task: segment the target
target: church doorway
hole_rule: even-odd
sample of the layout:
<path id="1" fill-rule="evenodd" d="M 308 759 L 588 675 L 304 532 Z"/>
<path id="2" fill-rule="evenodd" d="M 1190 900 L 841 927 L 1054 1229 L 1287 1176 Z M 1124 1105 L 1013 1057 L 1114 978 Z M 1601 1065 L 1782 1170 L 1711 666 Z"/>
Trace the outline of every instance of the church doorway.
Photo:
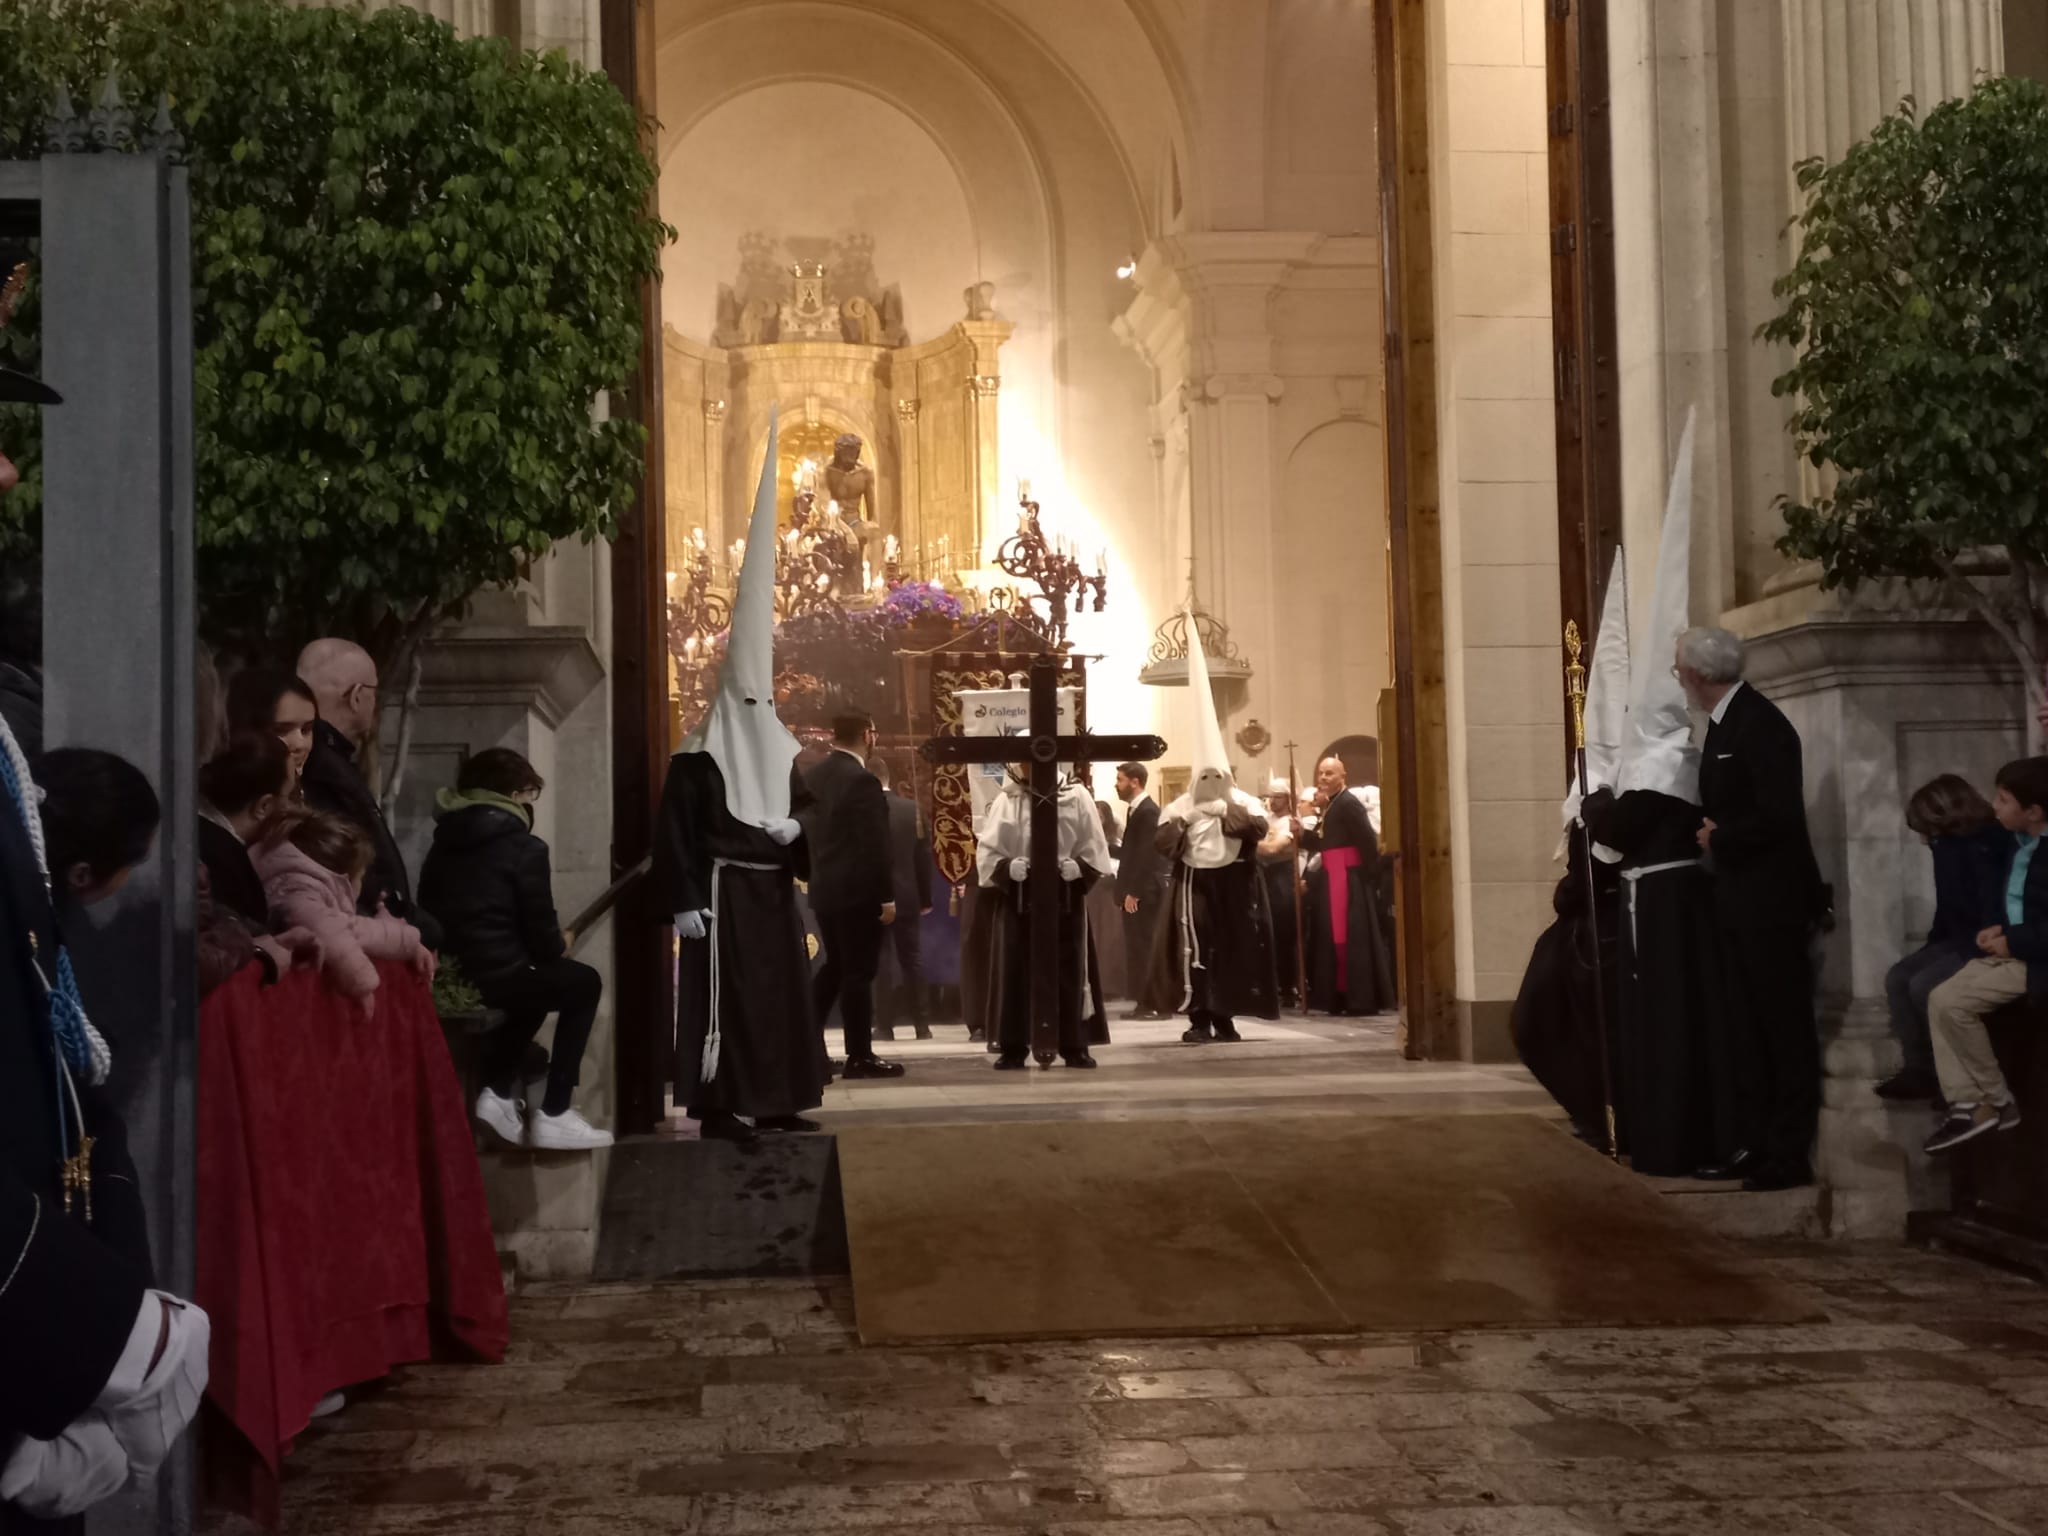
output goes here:
<path id="1" fill-rule="evenodd" d="M 1318 746 L 1335 744 L 1357 788 L 1384 787 L 1387 845 L 1401 848 L 1403 877 L 1385 937 L 1403 978 L 1405 1017 L 1372 1026 L 1397 1057 L 1442 1055 L 1450 1037 L 1448 821 L 1443 801 L 1441 587 L 1431 497 L 1411 497 L 1430 390 L 1404 388 L 1418 287 L 1398 269 L 1427 257 L 1427 218 L 1403 246 L 1389 139 L 1393 50 L 1380 7 L 1276 4 L 1254 29 L 1267 66 L 1230 98 L 1268 152 L 1262 165 L 1232 164 L 1190 103 L 1240 70 L 1150 0 L 1019 10 L 987 0 L 731 6 L 719 0 L 641 0 L 662 169 L 661 213 L 678 231 L 660 291 L 660 488 L 670 744 L 704 698 L 696 654 L 709 652 L 771 413 L 783 436 L 775 470 L 786 538 L 797 529 L 797 481 L 853 436 L 865 501 L 833 534 L 855 537 L 826 577 L 835 611 L 785 615 L 794 650 L 831 668 L 796 667 L 784 712 L 814 735 L 837 704 L 861 703 L 899 724 L 882 749 L 935 831 L 934 781 L 912 750 L 942 705 L 909 653 L 937 651 L 995 613 L 1060 622 L 1058 640 L 1087 663 L 1085 715 L 1093 730 L 1156 730 L 1171 744 L 1147 788 L 1167 800 L 1187 784 L 1194 725 L 1187 688 L 1153 685 L 1178 612 L 1189 603 L 1228 637 L 1215 698 L 1238 784 L 1264 799 L 1290 778 L 1311 785 Z M 933 899 L 940 955 L 965 894 L 941 878 Z M 1127 813 L 1096 764 L 1097 790 L 1116 826 Z M 621 1039 L 620 1060 L 648 1068 L 659 1051 Z M 838 498 L 816 485 L 821 518 Z"/>

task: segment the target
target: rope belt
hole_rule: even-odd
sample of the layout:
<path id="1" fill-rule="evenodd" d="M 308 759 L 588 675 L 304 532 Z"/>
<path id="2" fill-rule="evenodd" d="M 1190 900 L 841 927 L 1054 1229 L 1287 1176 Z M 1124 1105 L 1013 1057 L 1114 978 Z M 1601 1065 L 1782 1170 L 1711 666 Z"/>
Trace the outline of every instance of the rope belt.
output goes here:
<path id="1" fill-rule="evenodd" d="M 1621 871 L 1621 878 L 1626 884 L 1631 953 L 1635 952 L 1638 938 L 1637 917 L 1638 884 L 1646 876 L 1682 869 L 1697 869 L 1701 862 L 1696 858 L 1687 860 L 1677 860 Z"/>
<path id="2" fill-rule="evenodd" d="M 716 928 L 721 909 L 720 896 L 723 870 L 729 867 L 761 871 L 776 871 L 780 865 L 714 857 L 711 880 L 711 913 L 705 940 L 710 946 L 710 979 L 709 1022 L 701 1061 L 700 1082 L 706 1086 L 715 1080 L 719 1068 L 722 1042 L 720 945 Z"/>

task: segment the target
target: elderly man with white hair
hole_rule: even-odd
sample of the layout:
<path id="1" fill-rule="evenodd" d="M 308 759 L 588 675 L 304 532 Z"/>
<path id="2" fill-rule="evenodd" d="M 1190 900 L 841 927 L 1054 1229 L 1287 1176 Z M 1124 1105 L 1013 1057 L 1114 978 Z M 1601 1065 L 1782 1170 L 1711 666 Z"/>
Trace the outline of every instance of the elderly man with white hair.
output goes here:
<path id="1" fill-rule="evenodd" d="M 374 915 L 380 907 L 418 927 L 428 948 L 438 951 L 442 937 L 438 922 L 415 906 L 411 881 L 398 845 L 360 768 L 356 755 L 377 723 L 379 703 L 379 675 L 375 660 L 359 645 L 341 638 L 322 638 L 307 645 L 298 658 L 297 675 L 314 693 L 319 713 L 313 745 L 300 777 L 306 800 L 314 809 L 337 815 L 357 825 L 371 839 L 375 859 L 363 882 L 359 903 L 365 915 Z"/>
<path id="2" fill-rule="evenodd" d="M 1806 822 L 1801 740 L 1780 709 L 1743 681 L 1744 651 L 1741 639 L 1723 629 L 1693 628 L 1678 638 L 1674 670 L 1691 705 L 1710 719 L 1701 754 L 1698 789 L 1704 818 L 1697 839 L 1712 868 L 1714 914 L 1723 939 L 1729 1046 L 1736 1054 L 1737 1115 L 1748 1132 L 1727 1165 L 1701 1171 L 1701 1177 L 1741 1177 L 1749 1189 L 1781 1189 L 1809 1184 L 1820 1100 L 1821 1059 L 1814 1014 L 1810 943 L 1827 900 Z"/>

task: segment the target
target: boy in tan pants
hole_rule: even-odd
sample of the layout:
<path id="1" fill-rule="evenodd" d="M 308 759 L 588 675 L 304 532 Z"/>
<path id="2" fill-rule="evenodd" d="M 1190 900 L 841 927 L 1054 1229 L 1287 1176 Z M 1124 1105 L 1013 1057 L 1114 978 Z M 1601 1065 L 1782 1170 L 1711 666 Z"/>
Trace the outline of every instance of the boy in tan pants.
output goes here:
<path id="1" fill-rule="evenodd" d="M 1984 1021 L 1992 1012 L 2029 996 L 2048 996 L 2048 856 L 2037 856 L 2048 825 L 2048 757 L 2010 762 L 1997 776 L 1993 808 L 2000 824 L 2014 835 L 2014 847 L 1991 909 L 2004 919 L 1984 928 L 1976 940 L 1981 954 L 1930 995 L 1929 1014 L 1935 1062 L 1950 1116 L 1925 1144 L 1927 1153 L 1942 1153 L 1988 1132 L 2008 1130 L 2020 1124 L 2020 1113 L 1997 1060 Z"/>

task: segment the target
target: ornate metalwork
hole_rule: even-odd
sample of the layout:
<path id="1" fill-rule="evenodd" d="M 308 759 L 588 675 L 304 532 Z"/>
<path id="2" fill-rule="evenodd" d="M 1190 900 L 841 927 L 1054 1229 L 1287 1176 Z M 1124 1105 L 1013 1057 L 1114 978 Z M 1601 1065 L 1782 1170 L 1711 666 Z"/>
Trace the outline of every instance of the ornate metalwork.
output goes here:
<path id="1" fill-rule="evenodd" d="M 68 88 L 60 84 L 54 94 L 45 125 L 46 148 L 50 154 L 84 153 L 89 146 L 87 125 L 77 112 Z"/>
<path id="2" fill-rule="evenodd" d="M 1075 550 L 1065 541 L 1048 541 L 1041 528 L 1039 503 L 1031 499 L 1028 486 L 1019 486 L 1019 530 L 1002 543 L 993 563 L 1006 574 L 1037 586 L 1037 593 L 1016 592 L 1016 606 L 1044 604 L 1041 625 L 1055 649 L 1065 649 L 1070 612 L 1090 612 L 1090 594 L 1092 590 L 1092 611 L 1101 612 L 1105 607 L 1107 586 L 1106 556 L 1098 555 L 1096 574 L 1086 575 Z"/>
<path id="3" fill-rule="evenodd" d="M 1174 611 L 1157 629 L 1140 677 L 1141 682 L 1158 685 L 1185 685 L 1189 652 L 1187 611 L 1191 610 L 1211 680 L 1250 680 L 1252 667 L 1233 642 L 1226 624 L 1208 613 L 1191 595 L 1187 608 Z"/>
<path id="4" fill-rule="evenodd" d="M 171 113 L 167 95 L 160 93 L 155 114 L 142 139 L 143 146 L 171 164 L 183 163 L 185 154 L 186 142 Z"/>
<path id="5" fill-rule="evenodd" d="M 710 689 L 715 675 L 719 637 L 730 627 L 730 607 L 727 599 L 713 591 L 713 569 L 710 551 L 701 527 L 693 531 L 689 549 L 687 573 L 670 572 L 671 594 L 667 603 L 667 640 L 675 671 L 679 709 L 685 721 L 694 721 L 709 702 Z M 688 575 L 680 597 L 673 589 L 679 573 Z"/>
<path id="6" fill-rule="evenodd" d="M 122 98 L 117 75 L 114 69 L 110 68 L 97 102 L 88 115 L 90 136 L 94 147 L 106 151 L 125 151 L 134 148 L 136 143 L 135 115 Z"/>

